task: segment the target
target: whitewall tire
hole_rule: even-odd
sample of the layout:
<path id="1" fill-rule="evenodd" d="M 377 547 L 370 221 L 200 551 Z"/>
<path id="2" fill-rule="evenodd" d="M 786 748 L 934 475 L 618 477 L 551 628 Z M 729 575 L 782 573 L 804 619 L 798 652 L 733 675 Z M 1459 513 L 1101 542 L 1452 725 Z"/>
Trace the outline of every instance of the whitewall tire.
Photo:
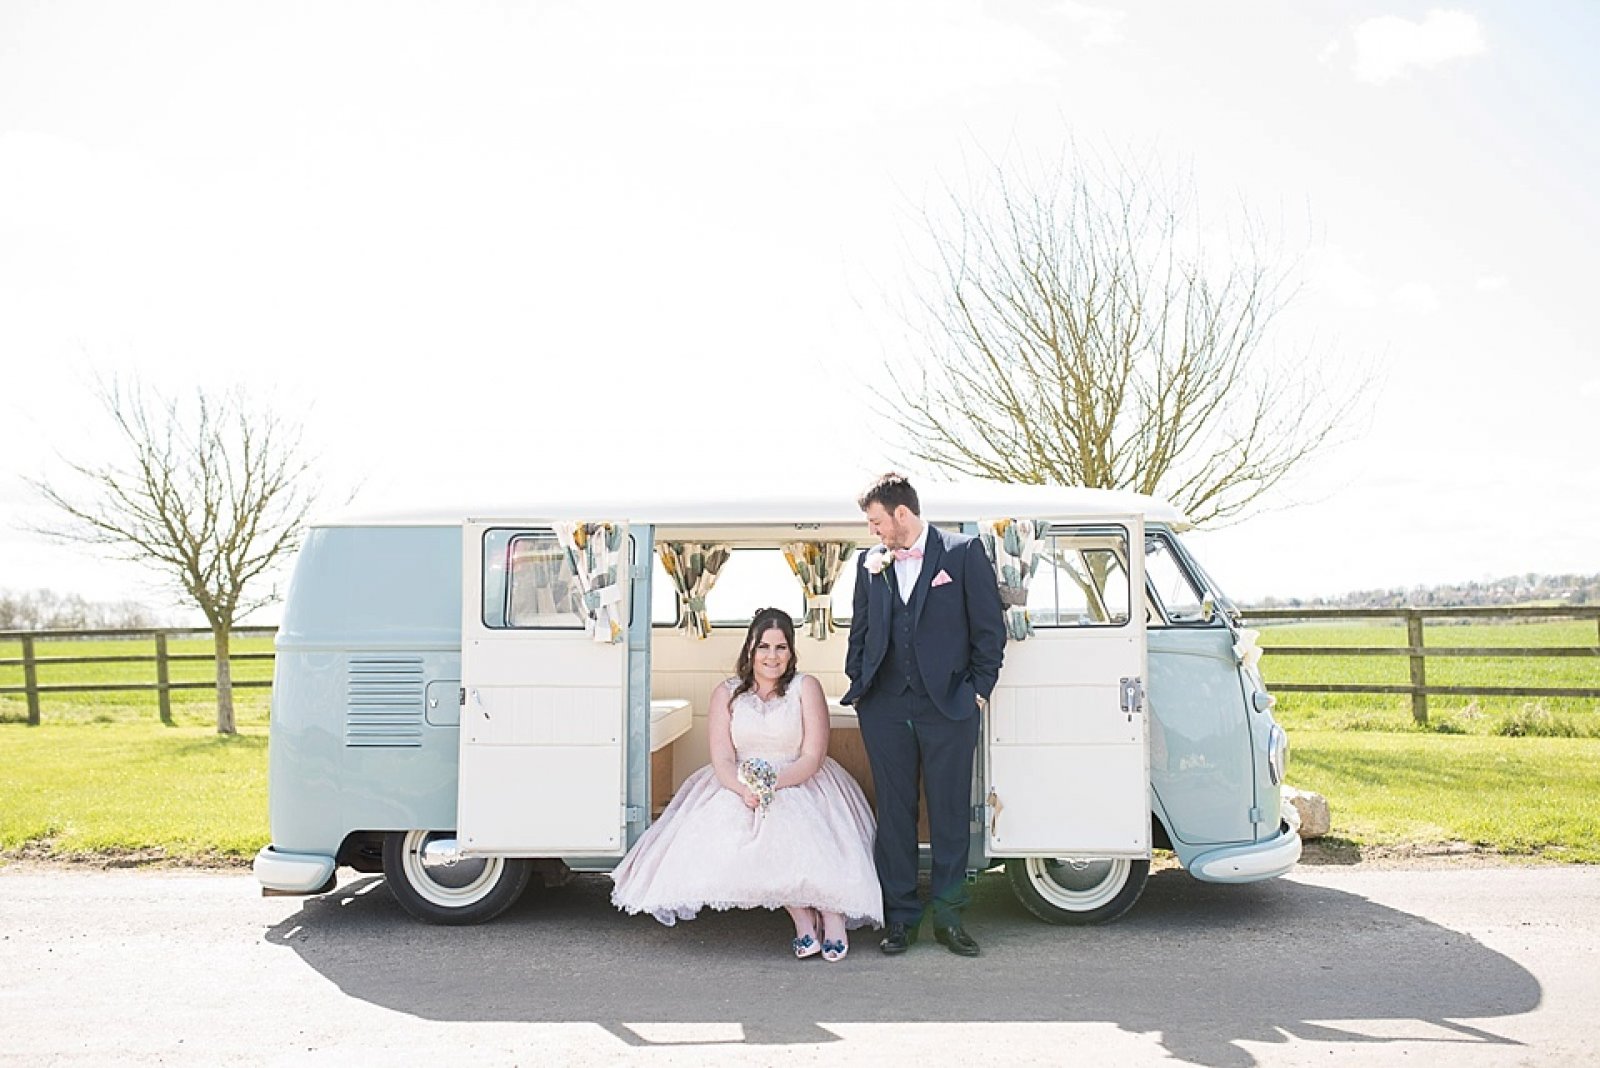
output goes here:
<path id="1" fill-rule="evenodd" d="M 384 840 L 383 865 L 386 882 L 400 905 L 418 919 L 434 924 L 461 925 L 487 922 L 511 906 L 521 895 L 531 876 L 531 865 L 526 859 L 494 857 L 462 857 L 458 851 L 454 831 L 415 830 L 389 833 Z"/>
<path id="2" fill-rule="evenodd" d="M 1131 907 L 1140 895 L 1148 878 L 1149 859 L 1133 860 L 1122 858 L 1030 858 L 1010 858 L 1004 865 L 1014 892 L 1022 904 L 1038 918 L 1054 924 L 1084 925 L 1104 922 L 1115 918 Z"/>

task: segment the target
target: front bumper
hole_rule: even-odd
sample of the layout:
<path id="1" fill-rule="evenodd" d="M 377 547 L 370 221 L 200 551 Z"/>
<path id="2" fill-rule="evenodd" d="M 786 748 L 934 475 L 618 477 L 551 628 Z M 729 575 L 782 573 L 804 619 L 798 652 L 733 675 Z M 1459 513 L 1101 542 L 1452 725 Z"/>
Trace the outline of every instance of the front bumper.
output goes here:
<path id="1" fill-rule="evenodd" d="M 335 880 L 335 859 L 326 855 L 281 852 L 268 845 L 259 851 L 253 863 L 253 872 L 267 894 L 304 895 L 322 893 L 333 888 Z"/>
<path id="2" fill-rule="evenodd" d="M 1284 821 L 1277 836 L 1264 841 L 1240 846 L 1231 846 L 1204 853 L 1192 859 L 1187 866 L 1189 873 L 1201 881 L 1221 883 L 1246 883 L 1280 876 L 1291 870 L 1301 857 L 1302 843 L 1297 828 Z"/>

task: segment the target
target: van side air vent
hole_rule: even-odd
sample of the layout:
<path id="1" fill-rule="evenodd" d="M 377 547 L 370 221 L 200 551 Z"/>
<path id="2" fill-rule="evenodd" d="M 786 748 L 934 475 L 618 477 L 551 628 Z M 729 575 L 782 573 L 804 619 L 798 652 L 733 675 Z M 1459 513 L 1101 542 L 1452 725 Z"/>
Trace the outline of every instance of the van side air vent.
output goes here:
<path id="1" fill-rule="evenodd" d="M 345 725 L 345 742 L 348 747 L 421 747 L 424 716 L 424 671 L 421 657 L 389 656 L 351 656 L 348 663 L 347 702 Z"/>

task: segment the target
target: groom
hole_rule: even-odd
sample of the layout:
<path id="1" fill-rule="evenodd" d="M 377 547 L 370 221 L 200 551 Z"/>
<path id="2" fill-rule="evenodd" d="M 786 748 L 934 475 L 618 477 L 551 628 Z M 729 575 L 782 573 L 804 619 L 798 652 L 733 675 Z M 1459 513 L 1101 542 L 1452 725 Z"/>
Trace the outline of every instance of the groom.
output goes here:
<path id="1" fill-rule="evenodd" d="M 961 925 L 961 911 L 968 901 L 965 879 L 969 843 L 973 760 L 980 727 L 980 713 L 996 683 L 1003 656 L 1005 628 L 994 569 L 977 537 L 939 530 L 923 522 L 917 493 L 904 476 L 892 472 L 879 477 L 858 499 L 871 533 L 882 542 L 859 556 L 846 666 L 850 687 L 841 702 L 855 706 L 875 785 L 878 825 L 873 854 L 884 897 L 887 932 L 879 947 L 887 954 L 902 954 L 917 938 L 924 910 L 918 899 L 918 777 L 926 787 L 932 855 L 931 905 L 936 939 L 958 955 L 977 956 L 980 948 Z"/>

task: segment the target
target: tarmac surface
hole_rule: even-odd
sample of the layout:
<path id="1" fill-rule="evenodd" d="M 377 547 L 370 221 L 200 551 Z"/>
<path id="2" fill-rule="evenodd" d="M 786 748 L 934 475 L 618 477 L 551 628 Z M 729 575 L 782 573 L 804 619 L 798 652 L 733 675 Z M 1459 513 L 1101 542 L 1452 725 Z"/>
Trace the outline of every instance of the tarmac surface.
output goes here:
<path id="1" fill-rule="evenodd" d="M 709 913 L 672 929 L 610 908 L 608 878 L 584 876 L 559 889 L 535 889 L 494 924 L 468 928 L 427 927 L 403 914 L 378 877 L 351 875 L 323 898 L 263 898 L 249 874 L 147 870 L 115 871 L 23 864 L 0 868 L 0 1065 L 176 1064 L 661 1065 L 980 1064 L 1411 1065 L 1559 1065 L 1600 1063 L 1600 867 L 1437 865 L 1418 870 L 1304 865 L 1287 878 L 1240 887 L 1208 886 L 1175 869 L 1156 872 L 1136 907 L 1117 923 L 1091 928 L 1049 927 L 1025 913 L 998 872 L 980 877 L 967 923 L 984 950 L 978 959 L 960 959 L 926 938 L 903 957 L 885 958 L 865 931 L 838 965 L 787 956 L 788 922 L 781 913 Z"/>

